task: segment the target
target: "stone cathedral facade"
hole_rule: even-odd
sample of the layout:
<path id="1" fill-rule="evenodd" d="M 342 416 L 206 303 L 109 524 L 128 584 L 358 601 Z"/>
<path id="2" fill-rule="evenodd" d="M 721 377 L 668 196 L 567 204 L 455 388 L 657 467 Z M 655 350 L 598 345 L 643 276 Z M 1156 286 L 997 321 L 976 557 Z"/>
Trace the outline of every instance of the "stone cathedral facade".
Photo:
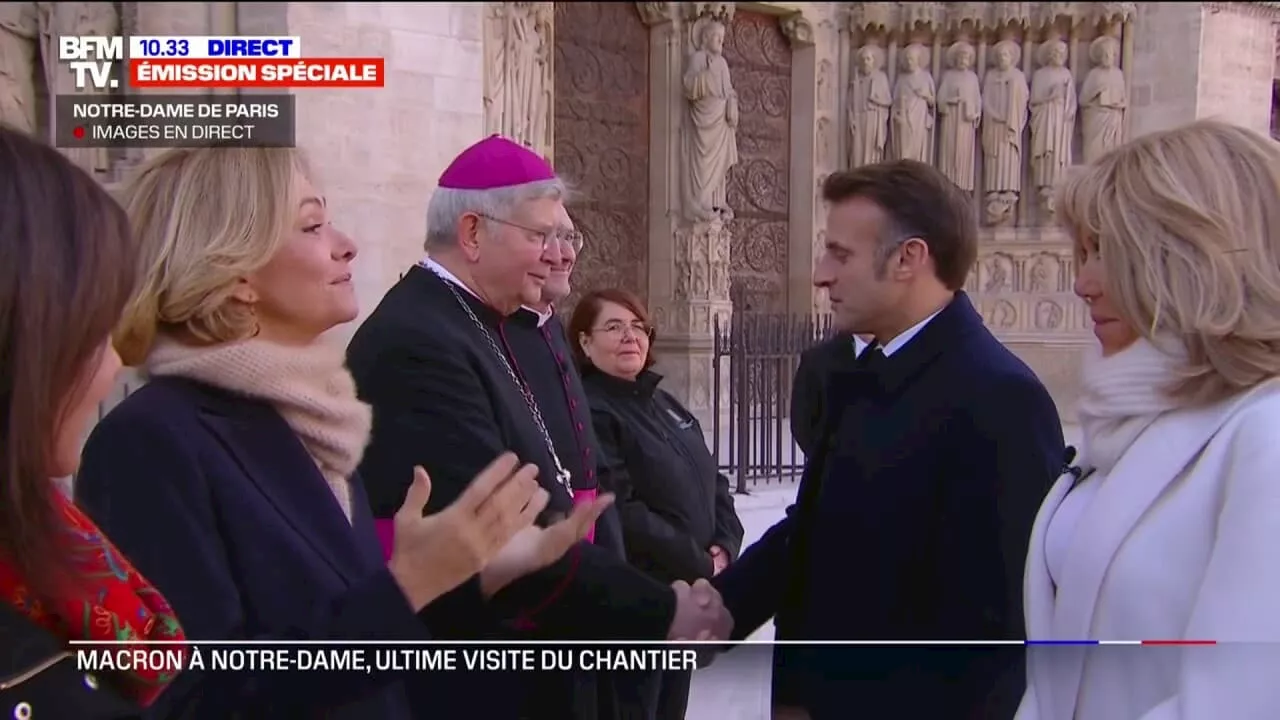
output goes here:
<path id="1" fill-rule="evenodd" d="M 1216 2 L 819 2 L 161 3 L 16 3 L 0 5 L 0 118 L 41 132 L 49 127 L 47 96 L 67 82 L 45 51 L 56 34 L 219 35 L 297 35 L 307 56 L 386 57 L 387 86 L 379 90 L 298 91 L 298 143 L 307 150 L 338 222 L 362 243 L 356 279 L 365 312 L 422 252 L 425 206 L 440 171 L 461 148 L 493 132 L 506 134 L 545 154 L 577 187 L 571 211 L 589 241 L 579 263 L 577 287 L 623 286 L 647 299 L 661 332 L 662 366 L 671 388 L 701 414 L 711 408 L 711 327 L 738 312 L 823 313 L 823 300 L 811 286 L 812 268 L 823 239 L 819 187 L 828 173 L 883 159 L 910 157 L 934 164 L 971 194 L 983 220 L 982 251 L 968 288 L 989 326 L 1039 373 L 1069 416 L 1081 352 L 1091 341 L 1085 312 L 1071 294 L 1073 267 L 1069 240 L 1055 225 L 1050 189 L 1070 168 L 1135 135 L 1214 115 L 1264 132 L 1272 127 L 1278 3 Z M 108 184 L 118 183 L 146 153 L 113 151 L 74 158 Z"/>

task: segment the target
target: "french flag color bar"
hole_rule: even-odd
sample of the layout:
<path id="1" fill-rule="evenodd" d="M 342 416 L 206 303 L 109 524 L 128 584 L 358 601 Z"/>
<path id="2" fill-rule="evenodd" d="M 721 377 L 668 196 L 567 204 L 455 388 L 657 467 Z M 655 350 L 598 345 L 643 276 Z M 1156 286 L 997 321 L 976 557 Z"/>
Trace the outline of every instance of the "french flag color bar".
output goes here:
<path id="1" fill-rule="evenodd" d="M 1023 643 L 1028 646 L 1212 646 L 1218 643 L 1212 640 L 1078 640 L 1027 640 Z"/>

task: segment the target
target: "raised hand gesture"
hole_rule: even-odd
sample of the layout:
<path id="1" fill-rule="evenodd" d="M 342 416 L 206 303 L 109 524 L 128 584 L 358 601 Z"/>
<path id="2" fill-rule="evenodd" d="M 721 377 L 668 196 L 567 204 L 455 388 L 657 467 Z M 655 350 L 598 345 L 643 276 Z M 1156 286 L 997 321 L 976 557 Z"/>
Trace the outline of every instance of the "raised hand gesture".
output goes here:
<path id="1" fill-rule="evenodd" d="M 485 597 L 491 597 L 508 584 L 523 576 L 549 566 L 564 555 L 573 545 L 585 538 L 601 515 L 613 502 L 614 497 L 608 493 L 595 498 L 592 502 L 576 506 L 569 516 L 546 528 L 530 525 L 517 532 L 480 573 L 481 590 Z"/>
<path id="2" fill-rule="evenodd" d="M 388 567 L 414 609 L 419 610 L 475 575 L 521 531 L 529 528 L 548 502 L 548 495 L 536 482 L 537 466 L 530 464 L 520 466 L 514 453 L 504 453 L 478 475 L 455 502 L 438 513 L 423 516 L 431 491 L 430 479 L 423 467 L 415 467 L 413 482 L 400 509 L 394 517 L 394 544 Z"/>

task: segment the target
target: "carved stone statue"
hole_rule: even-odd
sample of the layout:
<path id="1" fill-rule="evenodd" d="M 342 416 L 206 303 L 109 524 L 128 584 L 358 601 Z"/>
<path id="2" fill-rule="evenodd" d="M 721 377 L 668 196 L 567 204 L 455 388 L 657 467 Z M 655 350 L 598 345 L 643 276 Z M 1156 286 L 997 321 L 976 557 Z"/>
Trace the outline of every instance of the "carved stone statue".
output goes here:
<path id="1" fill-rule="evenodd" d="M 1079 97 L 1083 118 L 1083 158 L 1085 162 L 1093 162 L 1111 149 L 1122 143 L 1124 132 L 1124 117 L 1127 106 L 1127 89 L 1124 74 L 1118 66 L 1120 44 L 1114 37 L 1104 36 L 1096 39 L 1090 44 L 1089 55 L 1094 65 L 1082 84 Z"/>
<path id="2" fill-rule="evenodd" d="M 1027 124 L 1029 91 L 1025 75 L 1018 67 L 1021 49 L 1015 42 L 1006 40 L 996 44 L 993 49 L 994 63 L 985 76 L 982 94 L 984 113 L 982 124 L 982 144 L 984 156 L 984 189 L 987 221 L 995 226 L 1011 220 L 1021 191 L 1023 140 L 1023 132 Z"/>
<path id="3" fill-rule="evenodd" d="M 1031 110 L 1031 163 L 1033 183 L 1047 212 L 1051 215 L 1056 211 L 1053 205 L 1053 190 L 1071 163 L 1072 140 L 1077 107 L 1077 97 L 1074 79 L 1069 69 L 1065 67 L 1068 49 L 1066 44 L 1060 40 L 1051 40 L 1038 47 L 1041 65 L 1032 76 L 1030 104 Z"/>
<path id="4" fill-rule="evenodd" d="M 695 49 L 689 59 L 683 78 L 683 89 L 689 104 L 689 121 L 685 135 L 687 178 L 685 208 L 690 219 L 706 221 L 718 217 L 726 221 L 733 216 L 727 204 L 727 180 L 729 169 L 738 162 L 737 131 L 739 117 L 738 100 L 723 53 L 726 28 L 721 22 L 707 19 L 695 34 Z"/>
<path id="5" fill-rule="evenodd" d="M 948 69 L 943 75 L 939 88 L 937 109 L 940 119 L 938 168 L 961 189 L 972 191 L 975 183 L 975 167 L 976 134 L 982 112 L 979 78 L 973 69 L 975 50 L 968 42 L 956 42 L 945 53 Z"/>
<path id="6" fill-rule="evenodd" d="M 936 93 L 933 78 L 926 66 L 928 49 L 920 44 L 910 44 L 903 50 L 900 73 L 895 84 L 892 112 L 893 128 L 892 145 L 895 159 L 909 159 L 930 163 L 932 159 L 934 120 Z"/>
<path id="7" fill-rule="evenodd" d="M 51 96 L 77 93 L 71 71 L 58 62 L 57 37 L 64 35 L 97 36 L 114 36 L 120 33 L 120 20 L 113 3 L 95 2 L 41 2 L 37 4 L 40 29 L 40 45 L 46 82 Z M 107 173 L 112 169 L 107 148 L 68 148 L 61 151 L 70 159 L 91 174 Z M 56 104 L 50 103 L 50 136 L 55 122 Z"/>
<path id="8" fill-rule="evenodd" d="M 888 122 L 892 99 L 888 77 L 882 68 L 881 54 L 883 50 L 877 46 L 865 45 L 857 51 L 856 72 L 850 84 L 848 95 L 848 118 L 850 137 L 849 164 L 851 168 L 883 161 L 888 132 Z"/>
<path id="9" fill-rule="evenodd" d="M 39 26 L 35 3 L 27 2 L 0 2 L 0 121 L 29 133 L 35 131 L 37 122 L 36 107 L 36 90 Z"/>
<path id="10" fill-rule="evenodd" d="M 551 76 L 551 28 L 553 3 L 541 2 L 491 3 L 486 16 L 486 33 L 493 42 L 486 43 L 485 78 L 486 130 L 491 133 L 500 133 L 545 155 L 549 154 L 548 120 L 553 80 Z"/>
<path id="11" fill-rule="evenodd" d="M 507 11 L 504 3 L 498 2 L 485 3 L 484 18 L 484 92 L 483 101 L 485 111 L 484 115 L 486 136 L 504 133 L 504 112 L 506 99 L 507 61 L 506 47 Z"/>

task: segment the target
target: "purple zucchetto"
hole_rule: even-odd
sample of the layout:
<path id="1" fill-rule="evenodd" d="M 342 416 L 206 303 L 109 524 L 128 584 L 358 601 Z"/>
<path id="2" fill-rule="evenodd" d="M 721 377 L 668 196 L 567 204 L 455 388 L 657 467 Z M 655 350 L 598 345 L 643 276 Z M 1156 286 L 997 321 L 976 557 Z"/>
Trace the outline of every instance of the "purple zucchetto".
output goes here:
<path id="1" fill-rule="evenodd" d="M 556 175 L 548 162 L 533 151 L 509 139 L 495 134 L 463 150 L 443 172 L 438 183 L 439 188 L 463 190 L 485 190 L 523 185 L 529 183 L 554 179 Z"/>

